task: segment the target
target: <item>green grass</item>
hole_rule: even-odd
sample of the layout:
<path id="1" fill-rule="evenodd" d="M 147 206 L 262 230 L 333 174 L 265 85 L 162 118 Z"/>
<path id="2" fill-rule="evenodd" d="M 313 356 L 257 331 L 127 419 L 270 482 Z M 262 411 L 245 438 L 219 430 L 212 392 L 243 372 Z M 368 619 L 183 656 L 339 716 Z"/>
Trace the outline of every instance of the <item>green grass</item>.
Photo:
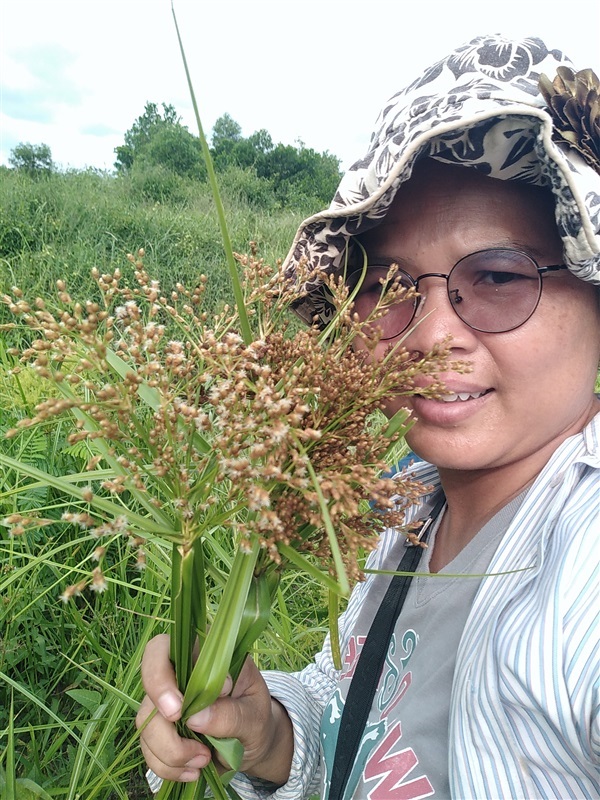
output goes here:
<path id="1" fill-rule="evenodd" d="M 145 267 L 153 276 L 172 286 L 177 280 L 193 286 L 202 272 L 209 277 L 208 305 L 215 308 L 232 299 L 219 228 L 207 184 L 177 177 L 181 190 L 173 202 L 150 201 L 140 190 L 134 176 L 112 177 L 91 172 L 58 174 L 35 180 L 13 170 L 0 168 L 0 291 L 13 285 L 26 286 L 29 292 L 44 296 L 53 290 L 57 279 L 66 279 L 73 296 L 86 296 L 94 291 L 89 272 L 94 267 L 106 273 L 125 264 L 125 255 L 143 247 L 146 251 Z M 315 210 L 317 206 L 274 211 L 256 207 L 240 194 L 239 184 L 244 171 L 232 169 L 222 191 L 233 247 L 238 252 L 247 252 L 250 240 L 257 242 L 262 256 L 271 263 L 284 256 L 303 216 Z"/>
<path id="2" fill-rule="evenodd" d="M 5 526 L 0 528 L 0 625 L 3 632 L 0 651 L 0 794 L 4 774 L 10 771 L 20 780 L 17 798 L 30 786 L 38 786 L 54 798 L 137 798 L 146 796 L 142 762 L 133 725 L 135 710 L 142 694 L 138 669 L 144 645 L 152 635 L 167 630 L 169 553 L 155 546 L 148 550 L 148 565 L 142 573 L 135 571 L 125 540 L 112 547 L 108 589 L 102 594 L 87 593 L 63 606 L 58 597 L 66 585 L 76 582 L 90 568 L 89 555 L 95 544 L 84 533 L 58 520 L 66 499 L 51 488 L 31 482 L 23 492 L 23 481 L 13 474 L 3 474 L 0 483 L 0 517 L 31 508 L 55 523 L 19 537 L 9 537 Z M 307 578 L 286 574 L 279 590 L 271 627 L 256 646 L 255 657 L 261 668 L 300 669 L 319 645 L 326 629 L 326 600 L 319 586 L 307 591 Z M 77 473 L 83 469 L 84 459 L 69 452 L 60 429 L 35 429 L 6 442 L 7 451 L 56 473 Z M 4 430 L 28 410 L 10 378 L 4 375 L 0 388 L 3 409 L 7 408 L 7 398 L 17 397 L 13 411 L 2 411 L 1 426 Z"/>
<path id="3" fill-rule="evenodd" d="M 149 551 L 147 568 L 141 573 L 134 568 L 124 539 L 113 551 L 108 591 L 80 596 L 65 606 L 59 599 L 62 590 L 89 569 L 93 546 L 80 530 L 59 521 L 66 500 L 56 490 L 6 470 L 0 472 L 0 520 L 15 512 L 33 509 L 52 523 L 19 537 L 9 537 L 7 526 L 0 524 L 0 796 L 6 800 L 36 798 L 123 800 L 148 797 L 133 719 L 142 694 L 138 668 L 145 643 L 154 634 L 167 630 L 169 554 L 156 547 Z M 217 221 L 207 187 L 197 182 L 162 175 L 115 178 L 91 172 L 56 174 L 38 181 L 0 167 L 0 294 L 15 284 L 40 297 L 54 292 L 57 279 L 65 279 L 74 298 L 94 297 L 91 267 L 107 272 L 128 268 L 126 253 L 146 249 L 145 267 L 167 290 L 179 280 L 192 287 L 202 272 L 209 277 L 206 308 L 211 313 L 232 299 Z M 48 394 L 48 386 L 31 372 L 9 373 L 15 362 L 6 350 L 23 335 L 17 330 L 0 332 L 0 438 L 2 451 L 56 475 L 81 473 L 89 456 L 84 447 L 68 447 L 60 424 L 28 430 L 6 441 L 3 434 Z M 327 626 L 326 598 L 316 585 L 311 589 L 306 576 L 285 575 L 279 589 L 271 628 L 256 645 L 255 656 L 261 668 L 300 669 L 319 646 Z M 276 211 L 253 201 L 249 176 L 234 170 L 223 181 L 223 195 L 234 249 L 246 253 L 250 240 L 258 243 L 262 255 L 271 262 L 284 255 L 302 217 L 316 210 L 316 206 Z M 8 321 L 7 308 L 0 306 L 0 323 Z"/>

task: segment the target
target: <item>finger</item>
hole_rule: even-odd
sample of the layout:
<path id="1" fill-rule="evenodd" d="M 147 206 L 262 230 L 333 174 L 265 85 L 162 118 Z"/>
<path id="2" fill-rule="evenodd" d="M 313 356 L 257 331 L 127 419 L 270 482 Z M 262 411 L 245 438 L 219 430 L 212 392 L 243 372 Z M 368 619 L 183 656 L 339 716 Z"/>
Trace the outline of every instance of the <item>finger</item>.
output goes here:
<path id="1" fill-rule="evenodd" d="M 272 718 L 271 697 L 263 678 L 254 663 L 249 658 L 241 673 L 231 696 L 221 696 L 210 706 L 191 716 L 186 723 L 191 730 L 220 738 L 233 737 L 239 738 L 251 752 L 254 748 L 253 741 L 261 730 L 270 723 Z"/>
<path id="2" fill-rule="evenodd" d="M 145 690 L 153 704 L 164 718 L 174 722 L 180 718 L 183 698 L 182 694 L 178 689 L 174 670 L 169 657 L 170 645 L 170 639 L 168 635 L 163 634 L 155 637 L 148 642 L 144 651 L 141 667 L 142 682 Z"/>
<path id="3" fill-rule="evenodd" d="M 174 724 L 163 718 L 160 714 L 156 714 L 141 732 L 140 737 L 141 748 L 145 759 L 149 767 L 161 778 L 178 781 L 188 781 L 197 780 L 200 769 L 206 766 L 210 760 L 210 750 L 200 742 L 192 739 L 183 738 L 178 735 Z M 150 699 L 146 696 L 140 706 L 136 720 L 138 728 L 142 727 L 154 707 Z"/>
<path id="4" fill-rule="evenodd" d="M 240 697 L 248 693 L 252 693 L 264 685 L 264 681 L 258 668 L 250 656 L 247 656 L 231 694 L 232 697 Z"/>

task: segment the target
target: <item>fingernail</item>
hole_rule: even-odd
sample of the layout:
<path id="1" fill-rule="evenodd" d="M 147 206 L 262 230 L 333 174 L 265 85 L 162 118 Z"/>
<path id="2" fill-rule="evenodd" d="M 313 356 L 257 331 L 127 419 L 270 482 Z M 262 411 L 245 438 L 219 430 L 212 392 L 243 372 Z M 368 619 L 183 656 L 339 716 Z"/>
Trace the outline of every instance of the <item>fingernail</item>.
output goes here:
<path id="1" fill-rule="evenodd" d="M 191 769 L 199 769 L 203 768 L 208 764 L 209 758 L 204 755 L 198 755 L 190 759 L 187 763 L 186 761 L 185 767 Z"/>
<path id="2" fill-rule="evenodd" d="M 182 700 L 175 692 L 165 692 L 159 697 L 157 702 L 159 710 L 164 717 L 168 719 L 179 715 L 181 711 Z"/>
<path id="3" fill-rule="evenodd" d="M 187 769 L 180 773 L 179 780 L 183 782 L 189 782 L 197 780 L 201 776 L 198 770 Z"/>
<path id="4" fill-rule="evenodd" d="M 201 730 L 209 722 L 211 713 L 210 708 L 206 708 L 190 716 L 187 722 L 187 726 L 195 730 Z"/>

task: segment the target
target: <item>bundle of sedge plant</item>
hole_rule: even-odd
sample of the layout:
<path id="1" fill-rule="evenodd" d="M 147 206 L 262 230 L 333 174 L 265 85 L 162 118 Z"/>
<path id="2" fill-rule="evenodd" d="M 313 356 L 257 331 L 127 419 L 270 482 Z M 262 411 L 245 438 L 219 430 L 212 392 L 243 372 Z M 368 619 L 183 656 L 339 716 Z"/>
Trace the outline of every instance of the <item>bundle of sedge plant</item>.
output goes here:
<path id="1" fill-rule="evenodd" d="M 172 544 L 172 658 L 184 699 L 184 719 L 215 701 L 229 672 L 235 680 L 250 649 L 267 624 L 272 598 L 283 569 L 300 569 L 319 579 L 335 596 L 347 594 L 350 581 L 361 579 L 358 552 L 373 547 L 382 526 L 401 525 L 402 511 L 423 489 L 404 476 L 384 478 L 388 452 L 404 433 L 408 414 L 401 412 L 383 428 L 367 424 L 388 398 L 415 391 L 415 378 L 445 369 L 443 350 L 417 359 L 398 346 L 381 361 L 374 358 L 362 325 L 353 316 L 346 286 L 330 281 L 331 293 L 341 312 L 325 333 L 312 328 L 289 334 L 284 317 L 300 291 L 252 254 L 243 258 L 242 307 L 253 332 L 248 342 L 242 338 L 239 308 L 228 309 L 211 319 L 202 311 L 203 279 L 192 292 L 179 285 L 168 295 L 146 274 L 141 253 L 131 258 L 135 279 L 132 287 L 119 273 L 95 276 L 101 300 L 79 302 L 70 296 L 66 284 L 60 280 L 55 298 L 27 300 L 18 288 L 2 298 L 10 310 L 36 336 L 17 357 L 48 384 L 47 398 L 11 432 L 65 418 L 73 420 L 68 444 L 86 442 L 90 455 L 85 484 L 53 477 L 52 483 L 73 499 L 73 508 L 65 510 L 61 519 L 90 532 L 90 554 L 98 563 L 88 578 L 62 589 L 64 602 L 87 589 L 102 591 L 110 577 L 101 566 L 113 541 L 126 535 L 134 547 L 137 564 L 143 566 L 146 550 L 154 542 Z M 165 783 L 161 797 L 202 797 L 206 779 L 215 797 L 227 797 L 224 779 L 210 765 L 196 788 Z M 234 559 L 215 615 L 209 614 L 206 595 L 211 573 L 222 560 L 225 540 Z M 17 513 L 5 521 L 15 536 L 51 521 Z M 238 742 L 210 740 L 234 769 L 242 757 Z M 0 462 L 39 480 L 39 471 L 0 454 Z M 356 337 L 361 336 L 362 348 L 352 347 Z M 434 379 L 428 392 L 440 391 Z M 193 666 L 194 646 L 200 653 Z"/>
<path id="2" fill-rule="evenodd" d="M 211 318 L 202 308 L 205 279 L 191 290 L 179 285 L 168 293 L 145 272 L 142 251 L 130 258 L 134 279 L 123 280 L 120 271 L 94 275 L 99 292 L 96 300 L 72 298 L 65 281 L 59 281 L 55 298 L 27 298 L 18 287 L 2 298 L 21 325 L 30 330 L 30 345 L 13 354 L 48 385 L 47 398 L 15 430 L 65 419 L 73 421 L 68 443 L 85 443 L 91 453 L 85 476 L 52 476 L 0 453 L 0 464 L 58 488 L 71 501 L 61 520 L 89 532 L 91 556 L 98 564 L 88 577 L 62 589 L 64 602 L 86 590 L 103 591 L 111 574 L 103 567 L 112 543 L 126 535 L 133 546 L 138 567 L 143 568 L 148 547 L 171 544 L 171 656 L 184 698 L 181 735 L 191 735 L 184 720 L 216 699 L 229 672 L 235 682 L 248 652 L 267 625 L 274 592 L 284 569 L 304 570 L 328 588 L 332 598 L 348 594 L 350 582 L 361 578 L 358 552 L 374 547 L 380 528 L 402 525 L 403 510 L 423 489 L 404 476 L 385 478 L 389 452 L 406 432 L 408 414 L 401 410 L 383 428 L 368 423 L 389 399 L 415 392 L 416 379 L 429 375 L 427 394 L 441 392 L 434 375 L 448 369 L 444 348 L 417 358 L 398 345 L 376 360 L 376 319 L 389 303 L 402 301 L 403 289 L 394 288 L 392 267 L 388 289 L 373 317 L 361 323 L 352 312 L 352 296 L 342 280 L 326 279 L 337 314 L 326 330 L 308 329 L 291 334 L 285 321 L 305 282 L 291 284 L 252 253 L 238 259 L 244 275 L 239 279 L 208 149 L 196 109 L 198 124 L 224 241 L 236 305 Z M 240 743 L 206 738 L 233 770 L 220 777 L 211 762 L 196 784 L 163 783 L 158 800 L 186 800 L 203 797 L 207 786 L 217 799 L 237 796 L 228 782 L 242 760 Z M 4 520 L 15 536 L 54 521 L 23 512 Z M 207 585 L 225 563 L 232 563 L 215 612 L 207 604 Z M 335 623 L 337 604 L 332 602 L 330 618 Z"/>

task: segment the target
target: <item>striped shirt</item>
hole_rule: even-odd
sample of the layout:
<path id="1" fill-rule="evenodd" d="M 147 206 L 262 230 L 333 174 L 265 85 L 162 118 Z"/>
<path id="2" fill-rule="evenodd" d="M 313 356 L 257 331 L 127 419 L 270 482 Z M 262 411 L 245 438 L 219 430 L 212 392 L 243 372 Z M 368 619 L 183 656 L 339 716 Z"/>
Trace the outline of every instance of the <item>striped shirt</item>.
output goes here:
<path id="1" fill-rule="evenodd" d="M 508 573 L 483 580 L 472 606 L 458 650 L 451 701 L 449 732 L 449 767 L 451 791 L 455 800 L 504 798 L 512 800 L 600 798 L 600 515 L 600 414 L 580 433 L 568 439 L 558 448 L 532 486 L 502 540 L 489 567 L 489 573 Z M 236 789 L 247 798 L 271 797 L 275 800 L 300 800 L 320 791 L 319 732 L 322 712 L 336 687 L 339 674 L 334 668 L 328 639 L 313 663 L 295 675 L 272 672 L 265 675 L 272 694 L 285 705 L 294 725 L 295 749 L 289 782 L 276 790 L 256 781 L 235 780 Z M 344 651 L 373 575 L 355 588 L 340 624 L 340 645 Z M 368 565 L 377 569 L 398 535 L 386 530 Z M 439 482 L 435 468 L 426 463 L 415 467 L 416 477 L 435 487 Z"/>
<path id="2" fill-rule="evenodd" d="M 600 516 L 600 413 L 581 433 L 569 438 L 558 448 L 533 484 L 498 547 L 472 605 L 458 649 L 451 698 L 449 728 L 449 779 L 454 800 L 543 800 L 600 798 Z M 301 800 L 320 791 L 320 727 L 322 713 L 337 685 L 339 674 L 334 666 L 328 637 L 314 662 L 298 673 L 264 673 L 271 692 L 286 708 L 294 727 L 295 747 L 289 781 L 279 789 L 241 775 L 234 779 L 234 787 L 246 799 Z M 346 611 L 340 619 L 340 646 L 345 650 L 373 576 L 368 576 L 353 592 Z M 390 529 L 382 534 L 377 550 L 369 557 L 368 566 L 375 569 L 382 563 L 398 535 Z M 435 487 L 440 483 L 434 466 L 422 463 L 415 466 L 415 477 Z"/>

